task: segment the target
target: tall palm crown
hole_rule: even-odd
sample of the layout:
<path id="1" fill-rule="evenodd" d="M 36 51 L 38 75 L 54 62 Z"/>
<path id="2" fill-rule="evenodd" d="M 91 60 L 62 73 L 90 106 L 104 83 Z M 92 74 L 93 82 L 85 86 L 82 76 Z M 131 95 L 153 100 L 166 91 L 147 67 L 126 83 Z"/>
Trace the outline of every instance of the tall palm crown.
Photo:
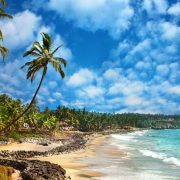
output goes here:
<path id="1" fill-rule="evenodd" d="M 12 16 L 8 14 L 4 11 L 4 9 L 6 5 L 6 4 L 5 0 L 0 0 L 0 3 L 2 7 L 0 7 L 0 18 L 7 18 L 12 19 Z M 5 47 L 1 45 L 0 46 L 0 52 L 2 56 L 3 60 L 4 60 L 8 52 L 8 49 Z M 0 41 L 3 41 L 3 35 L 1 29 L 0 32 Z"/>
<path id="2" fill-rule="evenodd" d="M 23 113 L 22 113 L 8 124 L 3 130 L 3 131 L 7 130 L 10 126 L 14 124 L 30 109 L 34 102 L 37 94 L 42 84 L 44 78 L 46 74 L 49 62 L 52 65 L 56 71 L 60 73 L 61 77 L 64 78 L 65 76 L 65 74 L 63 70 L 63 67 L 66 67 L 67 63 L 68 62 L 64 59 L 60 57 L 54 57 L 55 53 L 60 49 L 62 45 L 60 46 L 59 46 L 53 50 L 52 47 L 53 43 L 51 37 L 46 33 L 42 33 L 42 45 L 37 41 L 34 42 L 30 50 L 29 50 L 24 53 L 24 57 L 28 56 L 32 56 L 34 59 L 31 61 L 26 63 L 20 68 L 23 68 L 27 66 L 28 68 L 26 77 L 31 80 L 31 83 L 33 81 L 37 73 L 41 70 L 43 71 L 42 74 L 41 79 L 33 97 L 30 103 Z"/>
<path id="3" fill-rule="evenodd" d="M 37 41 L 35 41 L 33 45 L 30 50 L 29 50 L 24 53 L 24 57 L 28 56 L 32 56 L 36 58 L 31 61 L 26 63 L 21 67 L 23 68 L 26 66 L 28 66 L 27 77 L 27 79 L 31 79 L 31 83 L 34 80 L 35 76 L 39 71 L 41 68 L 46 75 L 47 66 L 49 63 L 53 66 L 56 71 L 60 73 L 61 77 L 64 78 L 65 76 L 65 74 L 63 70 L 62 65 L 66 68 L 67 62 L 65 59 L 58 57 L 54 57 L 54 55 L 61 47 L 62 46 L 58 46 L 56 49 L 52 50 L 52 47 L 53 43 L 51 37 L 46 33 L 41 33 L 43 42 L 42 45 Z"/>

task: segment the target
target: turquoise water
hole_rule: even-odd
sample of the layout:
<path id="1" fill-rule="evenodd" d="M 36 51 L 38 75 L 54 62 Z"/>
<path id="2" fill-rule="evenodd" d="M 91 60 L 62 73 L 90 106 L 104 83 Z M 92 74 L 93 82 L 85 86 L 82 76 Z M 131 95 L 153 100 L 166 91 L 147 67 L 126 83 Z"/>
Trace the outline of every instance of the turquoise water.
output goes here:
<path id="1" fill-rule="evenodd" d="M 111 146 L 117 147 L 121 151 L 127 152 L 127 155 L 124 157 L 121 155 L 115 157 L 107 157 L 100 154 L 98 158 L 100 163 L 103 168 L 98 169 L 105 174 L 105 177 L 99 179 L 108 180 L 168 180 L 180 180 L 180 130 L 145 130 L 132 133 L 124 134 L 113 134 L 109 140 L 104 144 L 103 149 L 107 149 Z"/>

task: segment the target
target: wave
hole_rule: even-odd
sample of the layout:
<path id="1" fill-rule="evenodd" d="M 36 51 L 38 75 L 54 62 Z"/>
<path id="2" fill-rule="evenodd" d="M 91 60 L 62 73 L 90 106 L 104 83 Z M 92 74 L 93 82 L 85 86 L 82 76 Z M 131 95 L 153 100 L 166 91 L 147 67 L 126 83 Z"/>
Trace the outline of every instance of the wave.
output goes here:
<path id="1" fill-rule="evenodd" d="M 167 157 L 167 155 L 163 153 L 159 153 L 148 150 L 140 150 L 140 151 L 143 155 L 157 159 L 159 159 L 166 163 L 171 164 L 178 166 L 180 166 L 180 160 L 176 159 L 178 158 L 172 157 Z"/>
<path id="2" fill-rule="evenodd" d="M 146 132 L 147 134 L 148 130 L 144 130 L 142 131 L 138 131 L 125 134 L 112 134 L 111 136 L 116 139 L 124 141 L 131 141 L 136 142 L 139 140 L 136 139 L 138 135 L 139 136 L 143 136 Z"/>
<path id="3" fill-rule="evenodd" d="M 150 130 L 143 130 L 141 131 L 136 131 L 132 133 L 129 133 L 129 134 L 137 136 L 142 136 L 148 132 Z"/>
<path id="4" fill-rule="evenodd" d="M 122 134 L 124 135 L 115 134 L 112 134 L 111 136 L 116 139 L 126 141 L 132 140 L 135 138 L 132 136 L 127 135 L 129 134 L 126 135 Z"/>

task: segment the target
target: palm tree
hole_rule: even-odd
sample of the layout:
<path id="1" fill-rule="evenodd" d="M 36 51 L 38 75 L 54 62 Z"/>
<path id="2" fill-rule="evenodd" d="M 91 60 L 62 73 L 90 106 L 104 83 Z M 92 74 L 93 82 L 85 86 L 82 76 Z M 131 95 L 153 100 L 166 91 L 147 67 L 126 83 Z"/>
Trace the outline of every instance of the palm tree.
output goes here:
<path id="1" fill-rule="evenodd" d="M 56 71 L 60 73 L 61 77 L 64 78 L 65 76 L 62 66 L 62 64 L 65 68 L 67 64 L 67 61 L 64 59 L 60 57 L 54 57 L 55 53 L 60 49 L 62 45 L 57 47 L 56 49 L 52 50 L 52 45 L 53 43 L 51 37 L 46 33 L 41 33 L 43 42 L 42 45 L 37 41 L 34 42 L 30 50 L 29 50 L 24 53 L 24 57 L 29 56 L 36 58 L 29 62 L 27 62 L 20 68 L 23 68 L 27 66 L 28 68 L 26 77 L 31 80 L 32 83 L 37 73 L 41 70 L 42 70 L 42 74 L 41 79 L 33 97 L 30 103 L 27 107 L 23 113 L 22 113 L 16 118 L 9 123 L 3 130 L 3 131 L 7 130 L 7 129 L 21 118 L 31 107 L 41 86 L 47 71 L 48 65 L 49 64 L 51 64 Z"/>
<path id="2" fill-rule="evenodd" d="M 0 18 L 7 18 L 12 19 L 12 16 L 6 13 L 3 8 L 7 5 L 6 4 L 5 0 L 0 0 L 0 2 L 3 7 L 0 7 Z M 0 52 L 2 56 L 3 60 L 4 60 L 8 52 L 8 49 L 5 47 L 1 45 L 0 46 Z M 0 41 L 3 41 L 3 35 L 1 29 L 0 32 Z"/>

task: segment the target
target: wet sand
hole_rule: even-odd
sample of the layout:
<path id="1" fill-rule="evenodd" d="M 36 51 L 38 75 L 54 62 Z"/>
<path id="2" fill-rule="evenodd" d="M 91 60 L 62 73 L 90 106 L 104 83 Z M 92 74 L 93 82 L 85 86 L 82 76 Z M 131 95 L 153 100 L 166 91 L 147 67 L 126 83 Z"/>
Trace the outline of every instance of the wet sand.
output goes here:
<path id="1" fill-rule="evenodd" d="M 37 159 L 44 161 L 49 161 L 49 162 L 61 165 L 66 171 L 67 172 L 67 176 L 69 176 L 73 179 L 71 180 L 82 180 L 93 179 L 96 177 L 100 177 L 104 175 L 100 172 L 92 170 L 89 170 L 91 166 L 86 163 L 81 161 L 87 158 L 94 157 L 96 156 L 96 153 L 100 145 L 104 142 L 105 142 L 108 137 L 109 136 L 99 135 L 93 135 L 87 144 L 86 148 L 78 151 L 67 154 L 57 155 L 55 155 L 47 157 L 40 157 Z"/>
<path id="2" fill-rule="evenodd" d="M 48 161 L 52 163 L 57 164 L 63 167 L 66 171 L 67 177 L 70 176 L 72 180 L 90 180 L 88 179 L 94 180 L 99 178 L 103 179 L 104 174 L 98 169 L 103 167 L 108 164 L 102 164 L 105 162 L 100 162 L 100 159 L 108 159 L 126 156 L 127 155 L 125 151 L 120 150 L 117 147 L 110 144 L 111 140 L 110 139 L 111 135 L 106 135 L 94 134 L 90 136 L 85 148 L 75 152 L 65 154 L 48 156 L 49 157 L 42 157 L 32 158 L 30 159 L 35 159 L 43 161 Z M 12 143 L 12 144 L 0 146 L 0 150 L 5 150 L 16 151 L 20 150 L 31 151 L 46 151 L 51 149 L 62 144 L 52 143 L 51 145 L 47 146 L 38 145 L 30 143 Z"/>

